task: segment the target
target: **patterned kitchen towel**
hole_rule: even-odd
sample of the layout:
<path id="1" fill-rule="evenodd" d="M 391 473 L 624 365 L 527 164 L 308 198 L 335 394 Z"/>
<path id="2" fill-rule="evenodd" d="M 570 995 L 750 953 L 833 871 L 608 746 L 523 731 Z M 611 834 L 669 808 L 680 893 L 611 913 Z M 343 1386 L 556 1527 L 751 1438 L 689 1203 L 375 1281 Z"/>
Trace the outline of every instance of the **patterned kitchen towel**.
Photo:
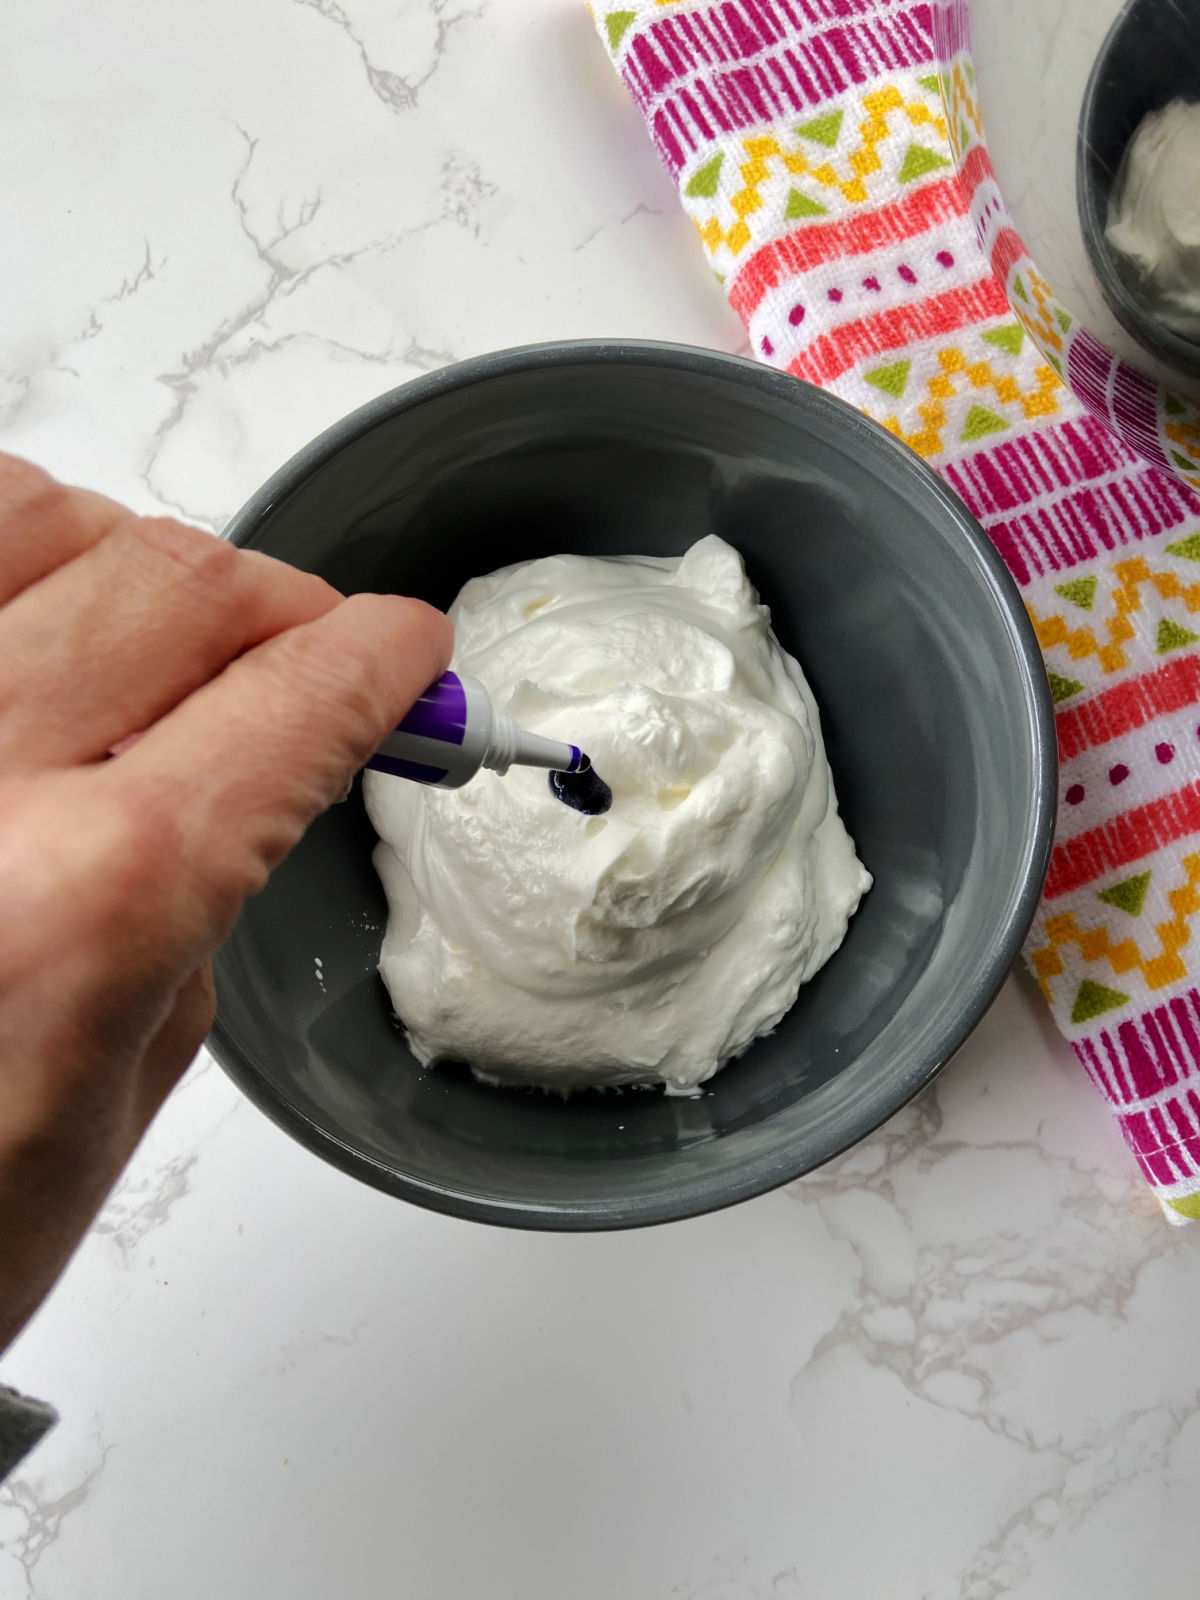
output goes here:
<path id="1" fill-rule="evenodd" d="M 1094 410 L 1085 410 L 1057 376 L 1071 321 L 1020 249 L 983 253 L 948 138 L 929 6 L 898 0 L 600 0 L 592 6 L 601 37 L 644 119 L 757 358 L 824 387 L 866 412 L 924 457 L 962 497 L 986 529 L 1022 591 L 1043 648 L 1055 704 L 1062 766 L 1059 822 L 1045 893 L 1025 953 L 1061 1029 L 1117 1116 L 1124 1136 L 1172 1221 L 1200 1217 L 1200 969 L 1191 938 L 1200 903 L 1200 496 L 1146 462 L 1094 416 L 1114 404 L 1102 382 Z M 971 143 L 970 71 L 963 68 L 952 89 L 960 150 Z M 1002 206 L 993 184 L 971 192 L 985 244 Z"/>

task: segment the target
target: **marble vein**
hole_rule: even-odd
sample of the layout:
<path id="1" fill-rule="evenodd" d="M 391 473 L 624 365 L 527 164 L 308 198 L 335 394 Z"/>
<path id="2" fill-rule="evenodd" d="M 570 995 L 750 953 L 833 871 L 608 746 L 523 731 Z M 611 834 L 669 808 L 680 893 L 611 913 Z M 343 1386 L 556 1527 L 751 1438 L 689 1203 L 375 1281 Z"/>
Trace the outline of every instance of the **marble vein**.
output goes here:
<path id="1" fill-rule="evenodd" d="M 383 67 L 376 62 L 347 10 L 336 0 L 293 0 L 294 4 L 313 11 L 330 22 L 342 32 L 357 52 L 372 93 L 393 113 L 416 110 L 421 92 L 442 65 L 451 31 L 466 21 L 482 16 L 484 7 L 480 6 L 451 9 L 450 0 L 430 0 L 429 10 L 434 20 L 435 30 L 429 57 L 424 69 L 414 74 L 405 74 Z"/>
<path id="2" fill-rule="evenodd" d="M 574 253 L 579 253 L 585 249 L 600 235 L 612 229 L 624 228 L 641 216 L 660 217 L 664 214 L 662 208 L 653 206 L 640 200 L 635 206 L 614 221 L 601 221 L 591 228 L 577 244 L 572 247 Z"/>
<path id="3" fill-rule="evenodd" d="M 487 180 L 477 162 L 451 150 L 442 160 L 433 208 L 418 221 L 367 238 L 362 242 L 306 259 L 293 248 L 320 214 L 324 196 L 319 186 L 295 205 L 287 216 L 280 202 L 267 226 L 262 225 L 247 196 L 247 187 L 260 141 L 241 125 L 237 128 L 245 150 L 228 191 L 240 231 L 262 269 L 262 282 L 254 294 L 223 317 L 208 337 L 183 355 L 176 369 L 159 373 L 157 381 L 172 395 L 170 407 L 156 427 L 140 475 L 155 499 L 187 518 L 219 528 L 213 518 L 175 498 L 158 468 L 161 454 L 184 421 L 201 379 L 214 370 L 226 372 L 255 362 L 295 342 L 308 339 L 376 365 L 428 371 L 456 359 L 452 350 L 432 348 L 416 335 L 372 349 L 308 327 L 270 334 L 270 317 L 275 308 L 323 273 L 337 273 L 368 257 L 384 255 L 399 245 L 446 223 L 480 233 L 479 211 L 497 194 L 496 186 Z"/>
<path id="4" fill-rule="evenodd" d="M 1132 1179 L 1117 1199 L 1098 1191 L 1093 1171 L 1042 1146 L 1040 1123 L 1031 1138 L 973 1143 L 946 1137 L 936 1084 L 875 1136 L 790 1191 L 797 1202 L 816 1205 L 832 1240 L 850 1246 L 859 1261 L 859 1287 L 791 1380 L 792 1411 L 800 1411 L 838 1353 L 892 1377 L 917 1403 L 946 1411 L 1018 1448 L 1030 1459 L 1030 1494 L 976 1550 L 952 1592 L 955 1600 L 1000 1600 L 1034 1572 L 1037 1549 L 1060 1528 L 1077 1528 L 1135 1479 L 1164 1476 L 1173 1445 L 1200 1408 L 1200 1386 L 1183 1400 L 1120 1409 L 1108 1418 L 1052 1418 L 1028 1403 L 1012 1385 L 1012 1352 L 1031 1341 L 1055 1360 L 1055 1346 L 1071 1347 L 1082 1333 L 1116 1335 L 1127 1322 L 1132 1302 L 1157 1263 L 1178 1262 L 1188 1247 L 1147 1208 L 1131 1229 Z M 974 1231 L 967 1251 L 952 1227 L 931 1233 L 908 1207 L 916 1176 L 936 1182 L 940 1169 L 967 1161 L 979 1177 L 983 1158 L 1022 1165 L 1052 1179 L 1062 1208 L 1032 1229 L 1022 1214 L 1011 1225 Z"/>
<path id="5" fill-rule="evenodd" d="M 57 1542 L 66 1521 L 84 1508 L 114 1448 L 110 1443 L 99 1449 L 99 1459 L 69 1488 L 56 1494 L 41 1488 L 41 1481 L 28 1469 L 0 1486 L 0 1526 L 3 1552 L 17 1563 L 24 1575 L 25 1593 L 20 1600 L 54 1600 L 52 1592 L 41 1588 L 38 1576 L 38 1568 L 46 1554 Z"/>

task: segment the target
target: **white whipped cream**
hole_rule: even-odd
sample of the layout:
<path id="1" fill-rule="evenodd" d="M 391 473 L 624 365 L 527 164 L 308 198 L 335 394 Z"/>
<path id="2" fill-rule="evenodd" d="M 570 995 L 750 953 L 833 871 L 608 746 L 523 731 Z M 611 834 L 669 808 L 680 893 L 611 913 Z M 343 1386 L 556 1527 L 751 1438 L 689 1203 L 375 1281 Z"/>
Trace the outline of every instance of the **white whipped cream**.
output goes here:
<path id="1" fill-rule="evenodd" d="M 614 793 L 610 812 L 589 819 L 553 798 L 544 772 L 514 767 L 505 777 L 484 770 L 461 790 L 437 789 L 367 771 L 366 806 L 381 840 L 373 857 L 391 906 L 379 968 L 419 1060 L 462 1059 L 487 1079 L 559 1088 L 640 1083 L 688 1092 L 784 1017 L 799 989 L 834 953 L 870 880 L 840 819 L 811 694 L 796 662 L 780 647 L 734 548 L 710 535 L 679 559 L 551 557 L 468 581 L 449 613 L 457 628 L 454 668 L 483 680 L 495 705 L 532 731 L 581 745 Z"/>
<path id="2" fill-rule="evenodd" d="M 1110 201 L 1105 235 L 1110 245 L 1132 260 L 1148 280 L 1159 301 L 1158 311 L 1163 321 L 1188 337 L 1200 338 L 1200 105 L 1177 100 L 1145 116 L 1127 148 Z"/>

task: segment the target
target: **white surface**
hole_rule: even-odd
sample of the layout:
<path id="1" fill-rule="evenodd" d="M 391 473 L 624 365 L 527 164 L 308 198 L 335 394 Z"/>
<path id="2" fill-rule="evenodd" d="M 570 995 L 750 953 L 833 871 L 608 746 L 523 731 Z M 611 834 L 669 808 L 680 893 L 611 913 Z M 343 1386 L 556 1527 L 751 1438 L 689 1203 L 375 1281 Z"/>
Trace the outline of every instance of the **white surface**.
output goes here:
<path id="1" fill-rule="evenodd" d="M 1125 0 L 968 0 L 971 42 L 984 135 L 1002 196 L 1029 253 L 1061 302 L 1109 349 L 1154 380 L 1200 394 L 1195 381 L 1160 362 L 1123 329 L 1109 309 L 1087 255 L 1076 206 L 1076 148 L 1083 100 L 1092 66 Z"/>
<path id="2" fill-rule="evenodd" d="M 1024 982 L 1013 984 L 934 1092 L 824 1174 L 727 1214 L 639 1235 L 555 1239 L 486 1230 L 409 1210 L 329 1170 L 274 1129 L 204 1062 L 174 1098 L 57 1293 L 1 1366 L 5 1379 L 56 1400 L 65 1420 L 0 1497 L 0 1597 L 45 1600 L 477 1600 L 1123 1600 L 1193 1592 L 1200 1479 L 1200 1229 L 1168 1229 L 1092 1092 Z M 348 407 L 426 366 L 498 345 L 567 334 L 654 334 L 737 349 L 742 338 L 576 0 L 441 1 L 180 0 L 169 5 L 42 0 L 6 15 L 0 154 L 10 248 L 3 253 L 2 443 L 146 508 L 176 506 L 217 525 L 288 451 Z"/>

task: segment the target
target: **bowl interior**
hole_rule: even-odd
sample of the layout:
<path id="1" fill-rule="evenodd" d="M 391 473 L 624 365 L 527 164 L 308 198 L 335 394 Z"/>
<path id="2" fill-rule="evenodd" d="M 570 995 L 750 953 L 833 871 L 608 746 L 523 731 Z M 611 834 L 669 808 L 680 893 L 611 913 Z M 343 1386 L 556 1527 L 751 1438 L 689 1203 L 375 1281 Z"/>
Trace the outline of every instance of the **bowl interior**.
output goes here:
<path id="1" fill-rule="evenodd" d="M 1110 196 L 1126 149 L 1144 117 L 1179 97 L 1191 102 L 1200 97 L 1200 0 L 1128 0 L 1107 36 L 1092 68 L 1081 109 L 1076 166 L 1076 195 L 1082 235 L 1092 267 L 1113 315 L 1144 347 L 1188 376 L 1200 375 L 1200 344 L 1164 323 L 1156 312 L 1153 298 L 1134 267 L 1108 244 L 1106 232 Z"/>
<path id="2" fill-rule="evenodd" d="M 468 576 L 552 552 L 679 554 L 710 530 L 733 542 L 817 695 L 842 812 L 875 882 L 835 959 L 803 991 L 784 1023 L 690 1100 L 640 1090 L 561 1098 L 481 1087 L 463 1068 L 422 1071 L 408 1054 L 375 967 L 387 906 L 369 861 L 373 836 L 358 793 L 321 819 L 244 913 L 216 964 L 219 1012 L 212 1046 L 235 1077 L 276 1120 L 325 1156 L 380 1187 L 458 1213 L 536 1226 L 597 1227 L 663 1220 L 729 1202 L 806 1171 L 879 1124 L 942 1065 L 984 1010 L 1020 945 L 1044 870 L 1053 801 L 1052 724 L 1044 676 L 1016 593 L 970 516 L 906 450 L 848 408 L 797 382 L 732 359 L 664 347 L 553 347 L 489 358 L 409 386 L 348 419 L 287 467 L 236 519 L 231 537 L 323 575 L 340 588 L 408 591 L 445 606 Z"/>

